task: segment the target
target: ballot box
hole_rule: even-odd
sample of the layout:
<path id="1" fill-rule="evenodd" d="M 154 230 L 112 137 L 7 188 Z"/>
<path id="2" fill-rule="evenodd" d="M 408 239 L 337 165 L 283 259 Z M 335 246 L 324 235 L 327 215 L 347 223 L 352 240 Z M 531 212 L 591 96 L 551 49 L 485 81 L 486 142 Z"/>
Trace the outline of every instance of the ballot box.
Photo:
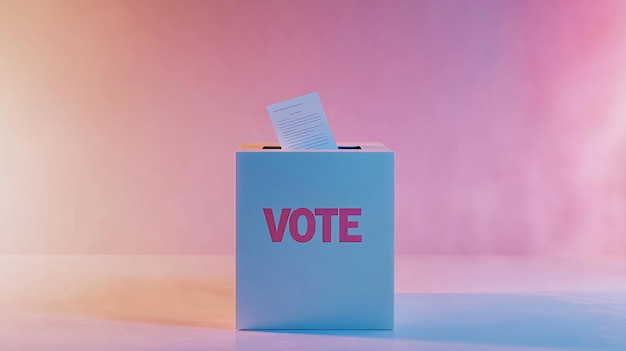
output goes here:
<path id="1" fill-rule="evenodd" d="M 340 143 L 337 150 L 283 150 L 275 145 L 243 145 L 236 151 L 236 325 L 238 329 L 393 329 L 394 304 L 394 152 L 380 143 Z"/>

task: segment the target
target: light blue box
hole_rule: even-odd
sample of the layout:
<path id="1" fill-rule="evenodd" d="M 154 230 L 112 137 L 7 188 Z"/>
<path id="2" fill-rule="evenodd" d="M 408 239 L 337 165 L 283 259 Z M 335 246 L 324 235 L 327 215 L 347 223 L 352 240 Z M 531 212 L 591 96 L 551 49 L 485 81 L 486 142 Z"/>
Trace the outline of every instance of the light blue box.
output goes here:
<path id="1" fill-rule="evenodd" d="M 340 144 L 339 150 L 296 150 L 264 149 L 262 145 L 241 145 L 236 154 L 236 329 L 393 329 L 394 249 L 394 152 L 379 143 Z M 340 222 L 343 217 L 343 235 L 340 235 Z M 355 144 L 360 148 L 346 148 Z"/>

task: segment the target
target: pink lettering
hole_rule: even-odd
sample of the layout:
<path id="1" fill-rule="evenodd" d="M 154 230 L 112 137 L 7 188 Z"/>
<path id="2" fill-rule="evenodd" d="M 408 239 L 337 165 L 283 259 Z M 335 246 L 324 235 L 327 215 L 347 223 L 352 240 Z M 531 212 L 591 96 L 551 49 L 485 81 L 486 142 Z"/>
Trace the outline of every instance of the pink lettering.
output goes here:
<path id="1" fill-rule="evenodd" d="M 341 242 L 362 242 L 362 236 L 358 234 L 349 234 L 347 229 L 354 228 L 358 228 L 358 221 L 350 221 L 347 216 L 361 216 L 361 208 L 343 208 L 339 210 L 339 217 L 340 221 L 339 228 L 340 233 L 339 240 Z"/>
<path id="2" fill-rule="evenodd" d="M 322 217 L 322 242 L 331 242 L 331 224 L 332 216 L 338 215 L 338 208 L 319 208 L 315 210 L 315 215 L 318 215 Z"/>
<path id="3" fill-rule="evenodd" d="M 291 235 L 294 240 L 301 243 L 308 242 L 312 238 L 315 233 L 315 219 L 313 213 L 309 209 L 303 208 L 299 208 L 294 210 L 290 217 L 289 225 Z M 301 216 L 305 216 L 307 223 L 307 228 L 305 234 L 300 234 L 298 230 L 298 221 Z"/>
<path id="4" fill-rule="evenodd" d="M 349 220 L 349 216 L 359 216 L 363 213 L 361 208 L 317 208 L 312 211 L 306 208 L 297 208 L 292 213 L 290 208 L 282 208 L 277 226 L 272 208 L 263 208 L 263 210 L 272 242 L 282 242 L 287 224 L 289 221 L 289 229 L 291 236 L 296 242 L 303 243 L 310 241 L 315 234 L 316 228 L 316 221 L 315 216 L 320 216 L 322 223 L 322 242 L 327 243 L 332 242 L 332 216 L 339 216 L 339 242 L 362 242 L 362 235 L 358 234 L 350 234 L 349 229 L 354 228 L 358 228 L 358 220 Z M 299 219 L 303 216 L 306 222 L 306 231 L 300 234 L 299 227 Z"/>
<path id="5" fill-rule="evenodd" d="M 282 242 L 287 222 L 291 209 L 287 208 L 282 209 L 279 220 L 278 226 L 276 226 L 274 217 L 273 212 L 271 208 L 264 208 L 263 211 L 265 216 L 272 242 Z"/>

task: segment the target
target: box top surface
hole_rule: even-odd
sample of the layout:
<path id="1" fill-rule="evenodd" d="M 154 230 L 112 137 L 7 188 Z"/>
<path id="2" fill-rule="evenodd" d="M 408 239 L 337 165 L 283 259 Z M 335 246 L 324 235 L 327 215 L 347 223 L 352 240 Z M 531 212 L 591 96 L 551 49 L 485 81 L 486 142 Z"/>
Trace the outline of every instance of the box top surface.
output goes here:
<path id="1" fill-rule="evenodd" d="M 252 143 L 242 144 L 237 150 L 237 152 L 393 152 L 393 151 L 380 142 L 337 142 L 338 148 L 337 150 L 298 149 L 282 150 L 278 143 Z"/>

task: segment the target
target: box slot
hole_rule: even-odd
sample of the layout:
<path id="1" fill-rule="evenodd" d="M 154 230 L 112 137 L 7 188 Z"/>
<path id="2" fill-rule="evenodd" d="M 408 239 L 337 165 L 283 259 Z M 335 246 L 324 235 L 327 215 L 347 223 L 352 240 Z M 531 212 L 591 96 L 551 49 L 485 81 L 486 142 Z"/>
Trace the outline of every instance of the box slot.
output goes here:
<path id="1" fill-rule="evenodd" d="M 361 146 L 357 145 L 355 146 L 338 146 L 338 149 L 343 150 L 353 150 L 362 149 Z M 263 146 L 262 150 L 263 149 L 282 149 L 281 146 Z"/>

